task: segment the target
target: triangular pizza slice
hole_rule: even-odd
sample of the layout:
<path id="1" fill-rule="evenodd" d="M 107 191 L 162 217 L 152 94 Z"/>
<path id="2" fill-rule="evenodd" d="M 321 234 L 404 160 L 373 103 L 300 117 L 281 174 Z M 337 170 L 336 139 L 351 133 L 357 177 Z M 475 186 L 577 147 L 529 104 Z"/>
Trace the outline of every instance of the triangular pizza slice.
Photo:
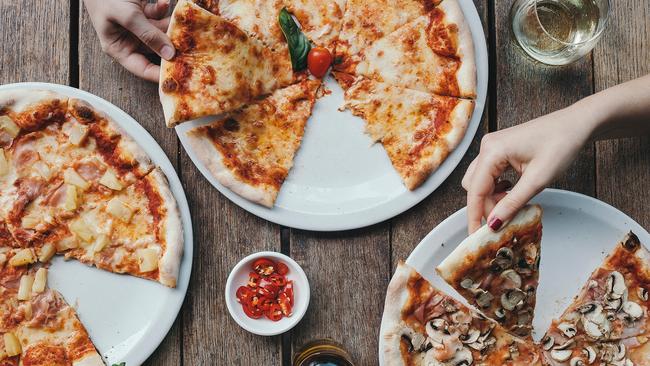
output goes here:
<path id="1" fill-rule="evenodd" d="M 388 287 L 381 326 L 379 348 L 385 365 L 478 365 L 537 366 L 542 364 L 540 352 L 532 342 L 512 336 L 500 325 L 471 310 L 462 304 L 435 288 L 408 265 L 400 263 Z"/>
<path id="2" fill-rule="evenodd" d="M 320 84 L 319 80 L 306 80 L 277 91 L 265 99 L 250 105 L 211 124 L 188 131 L 189 142 L 199 158 L 221 184 L 243 197 L 254 202 L 268 207 L 272 207 L 283 183 L 293 165 L 294 156 L 300 145 L 306 123 L 310 116 Z"/>
<path id="3" fill-rule="evenodd" d="M 646 365 L 650 359 L 650 345 L 647 338 L 650 333 L 650 297 L 650 252 L 640 242 L 637 236 L 630 232 L 612 251 L 598 269 L 594 271 L 573 302 L 565 311 L 560 318 L 553 321 L 550 328 L 541 342 L 547 359 L 552 365 Z"/>
<path id="4" fill-rule="evenodd" d="M 464 240 L 436 269 L 440 276 L 486 316 L 496 320 L 507 330 L 521 337 L 530 338 L 535 307 L 539 275 L 538 271 L 541 251 L 542 221 L 542 208 L 537 205 L 530 205 L 525 207 L 505 226 L 499 232 L 492 232 L 488 227 L 484 226 Z"/>
<path id="5" fill-rule="evenodd" d="M 177 50 L 175 57 L 170 61 L 163 60 L 161 64 L 160 97 L 168 127 L 172 127 L 181 122 L 209 115 L 216 115 L 235 110 L 260 97 L 271 93 L 275 90 L 295 82 L 298 77 L 293 72 L 287 48 L 274 50 L 266 46 L 260 41 L 251 37 L 233 23 L 218 15 L 214 14 L 187 0 L 181 0 L 176 6 L 172 15 L 168 33 Z"/>
<path id="6" fill-rule="evenodd" d="M 353 113 L 366 121 L 366 131 L 374 140 L 382 143 L 393 165 L 408 189 L 413 190 L 422 184 L 440 165 L 458 145 L 464 136 L 474 108 L 474 102 L 469 100 L 441 96 L 391 85 L 363 78 L 352 81 L 348 75 L 336 73 L 337 78 L 343 86 L 350 85 L 345 92 L 346 105 Z"/>
<path id="7" fill-rule="evenodd" d="M 473 41 L 470 30 L 457 0 L 445 0 L 428 13 L 413 20 L 375 42 L 363 51 L 360 62 L 349 72 L 356 75 L 361 75 L 394 85 L 449 96 L 472 98 L 476 96 L 476 71 Z"/>

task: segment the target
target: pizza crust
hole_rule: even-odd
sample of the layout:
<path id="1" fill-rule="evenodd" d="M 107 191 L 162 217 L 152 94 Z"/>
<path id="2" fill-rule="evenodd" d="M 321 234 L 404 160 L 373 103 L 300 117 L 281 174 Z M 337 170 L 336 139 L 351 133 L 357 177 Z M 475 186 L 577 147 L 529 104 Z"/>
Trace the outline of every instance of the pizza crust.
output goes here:
<path id="1" fill-rule="evenodd" d="M 200 161 L 205 165 L 220 184 L 246 199 L 269 208 L 272 208 L 278 192 L 271 191 L 260 187 L 255 187 L 247 184 L 238 179 L 231 171 L 224 166 L 223 161 L 223 154 L 217 149 L 213 145 L 208 137 L 199 131 L 193 130 L 187 131 L 188 142 L 192 150 L 194 150 Z"/>
<path id="2" fill-rule="evenodd" d="M 170 189 L 168 181 L 166 177 L 160 168 L 156 168 L 150 173 L 149 178 L 153 180 L 153 183 L 162 199 L 166 214 L 164 226 L 165 238 L 165 248 L 162 256 L 159 261 L 159 282 L 169 287 L 176 287 L 183 251 L 184 242 L 183 233 L 183 229 L 180 214 L 176 201 Z"/>
<path id="3" fill-rule="evenodd" d="M 100 355 L 97 353 L 91 353 L 84 355 L 82 359 L 74 360 L 72 363 L 73 366 L 105 366 L 105 364 L 102 359 Z"/>
<path id="4" fill-rule="evenodd" d="M 52 91 L 45 90 L 21 89 L 19 90 L 10 90 L 0 91 L 0 109 L 4 107 L 8 107 L 16 113 L 21 113 L 30 108 L 30 107 L 48 100 L 55 100 L 68 101 L 69 97 Z"/>
<path id="5" fill-rule="evenodd" d="M 454 250 L 436 269 L 442 278 L 446 279 L 453 278 L 455 271 L 464 265 L 468 254 L 480 252 L 483 247 L 493 242 L 497 242 L 501 239 L 504 230 L 511 229 L 516 226 L 527 226 L 537 222 L 541 221 L 542 211 L 540 205 L 528 205 L 523 208 L 512 220 L 499 231 L 494 232 L 486 225 L 485 225 L 461 242 Z"/>

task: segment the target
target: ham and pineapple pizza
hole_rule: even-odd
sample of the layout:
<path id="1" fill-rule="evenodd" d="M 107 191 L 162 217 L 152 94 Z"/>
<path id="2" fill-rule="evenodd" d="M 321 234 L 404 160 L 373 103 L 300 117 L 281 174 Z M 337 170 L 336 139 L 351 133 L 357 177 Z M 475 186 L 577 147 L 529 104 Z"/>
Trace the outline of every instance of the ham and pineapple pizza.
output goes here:
<path id="1" fill-rule="evenodd" d="M 489 317 L 498 321 L 505 329 L 521 337 L 530 338 L 535 307 L 539 273 L 538 274 L 541 249 L 542 221 L 542 208 L 537 205 L 529 205 L 524 208 L 503 228 L 498 232 L 492 232 L 486 225 L 464 240 L 436 269 L 440 276 L 462 295 L 467 301 Z"/>
<path id="2" fill-rule="evenodd" d="M 306 123 L 311 113 L 320 84 L 319 80 L 307 80 L 277 91 L 269 97 L 215 122 L 211 124 L 188 131 L 189 140 L 198 156 L 220 183 L 234 192 L 251 201 L 272 208 L 281 187 L 293 164 L 294 156 L 300 145 Z"/>
<path id="3" fill-rule="evenodd" d="M 47 288 L 47 266 L 30 266 L 30 249 L 0 248 L 0 366 L 100 366 L 104 365 L 87 332 L 77 316 L 75 311 L 57 291 Z"/>
<path id="4" fill-rule="evenodd" d="M 606 365 L 637 366 L 650 364 L 650 322 L 648 318 L 650 306 L 650 253 L 640 242 L 635 234 L 629 233 L 606 258 L 599 268 L 594 271 L 576 298 L 559 319 L 554 320 L 549 330 L 541 341 L 548 363 L 555 366 L 564 365 L 574 366 L 587 365 L 602 366 Z"/>
<path id="5" fill-rule="evenodd" d="M 541 356 L 537 348 L 529 341 L 512 336 L 498 324 L 471 310 L 434 287 L 414 270 L 405 264 L 400 263 L 388 287 L 380 334 L 380 352 L 385 365 L 431 365 L 458 366 L 483 365 L 536 366 L 541 365 Z"/>
<path id="6" fill-rule="evenodd" d="M 261 41 L 251 37 L 233 23 L 218 15 L 212 13 L 187 0 L 181 0 L 176 6 L 172 15 L 168 33 L 176 48 L 176 56 L 170 61 L 162 60 L 159 92 L 167 126 L 172 127 L 181 122 L 209 115 L 216 115 L 238 109 L 257 98 L 271 93 L 275 90 L 297 81 L 298 76 L 294 74 L 286 45 L 277 50 L 266 47 Z"/>
<path id="7" fill-rule="evenodd" d="M 474 101 L 441 96 L 379 82 L 364 78 L 355 81 L 345 74 L 337 74 L 340 83 L 348 87 L 345 93 L 346 106 L 356 115 L 363 118 L 366 123 L 366 131 L 374 140 L 382 143 L 394 167 L 409 190 L 413 190 L 422 184 L 440 165 L 462 140 L 474 108 Z"/>
<path id="8" fill-rule="evenodd" d="M 358 62 L 350 72 L 356 75 L 362 75 L 383 82 L 408 88 L 450 96 L 472 98 L 476 97 L 476 72 L 474 48 L 470 29 L 466 22 L 457 0 L 444 0 L 430 12 L 415 19 L 375 42 L 363 51 Z"/>

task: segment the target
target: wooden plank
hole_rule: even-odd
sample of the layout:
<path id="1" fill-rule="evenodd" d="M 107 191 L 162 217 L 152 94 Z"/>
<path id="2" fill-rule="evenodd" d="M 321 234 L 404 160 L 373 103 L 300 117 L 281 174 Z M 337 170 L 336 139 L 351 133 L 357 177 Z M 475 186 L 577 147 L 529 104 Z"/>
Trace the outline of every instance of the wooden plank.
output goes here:
<path id="1" fill-rule="evenodd" d="M 181 171 L 193 218 L 194 236 L 194 255 L 193 276 L 183 310 L 183 365 L 277 365 L 281 364 L 280 337 L 261 337 L 252 335 L 239 327 L 229 315 L 224 298 L 224 287 L 229 272 L 240 259 L 249 254 L 264 250 L 280 251 L 280 231 L 278 226 L 256 217 L 235 205 L 213 188 L 194 166 L 184 151 L 181 155 Z"/>
<path id="2" fill-rule="evenodd" d="M 310 305 L 307 314 L 293 332 L 293 348 L 295 352 L 307 342 L 318 339 L 329 338 L 341 343 L 351 355 L 356 365 L 377 365 L 377 357 L 379 327 L 390 269 L 389 238 L 389 223 L 384 223 L 365 229 L 336 233 L 318 233 L 295 230 L 291 231 L 291 255 L 304 269 L 310 281 L 311 293 Z"/>
<path id="3" fill-rule="evenodd" d="M 67 84 L 69 79 L 69 19 L 70 7 L 54 1 L 26 0 L 18 1 L 0 1 L 0 8 L 0 61 L 0 84 L 28 81 L 37 81 Z"/>
<path id="4" fill-rule="evenodd" d="M 79 58 L 79 88 L 97 95 L 111 102 L 129 114 L 149 132 L 163 149 L 178 171 L 178 142 L 174 131 L 165 127 L 161 107 L 158 100 L 157 85 L 137 78 L 125 70 L 111 58 L 103 53 L 97 37 L 85 8 L 80 3 L 79 36 L 78 42 Z M 180 322 L 178 318 L 174 325 L 162 344 L 147 363 L 152 365 L 173 366 L 181 364 L 181 331 Z"/>
<path id="5" fill-rule="evenodd" d="M 496 95 L 490 95 L 496 99 L 496 113 L 492 116 L 494 124 L 499 130 L 516 125 L 565 107 L 591 94 L 593 90 L 592 69 L 592 61 L 590 55 L 573 64 L 566 66 L 547 66 L 532 60 L 517 45 L 512 34 L 509 14 L 512 1 L 494 1 L 494 15 L 496 60 L 490 67 L 495 67 Z M 595 194 L 594 148 L 592 143 L 582 151 L 573 165 L 556 182 L 554 186 L 591 195 Z"/>
<path id="6" fill-rule="evenodd" d="M 650 73 L 650 26 L 647 22 L 650 18 L 650 7 L 645 0 L 623 0 L 613 3 L 610 21 L 602 39 L 594 52 L 594 75 L 596 91 L 599 91 L 615 85 Z M 611 204 L 625 212 L 647 229 L 650 228 L 650 193 L 648 189 L 650 178 L 650 136 L 603 142 L 598 142 L 596 146 L 597 182 L 597 193 L 599 198 Z"/>

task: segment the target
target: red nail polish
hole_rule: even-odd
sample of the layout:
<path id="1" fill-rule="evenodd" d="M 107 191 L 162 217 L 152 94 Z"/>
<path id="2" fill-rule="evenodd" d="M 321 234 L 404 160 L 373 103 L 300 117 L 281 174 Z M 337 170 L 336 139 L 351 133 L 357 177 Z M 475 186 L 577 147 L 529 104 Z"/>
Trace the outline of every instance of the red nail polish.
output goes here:
<path id="1" fill-rule="evenodd" d="M 503 223 L 502 220 L 496 217 L 494 217 L 488 222 L 488 226 L 494 231 L 498 231 L 501 227 Z"/>

